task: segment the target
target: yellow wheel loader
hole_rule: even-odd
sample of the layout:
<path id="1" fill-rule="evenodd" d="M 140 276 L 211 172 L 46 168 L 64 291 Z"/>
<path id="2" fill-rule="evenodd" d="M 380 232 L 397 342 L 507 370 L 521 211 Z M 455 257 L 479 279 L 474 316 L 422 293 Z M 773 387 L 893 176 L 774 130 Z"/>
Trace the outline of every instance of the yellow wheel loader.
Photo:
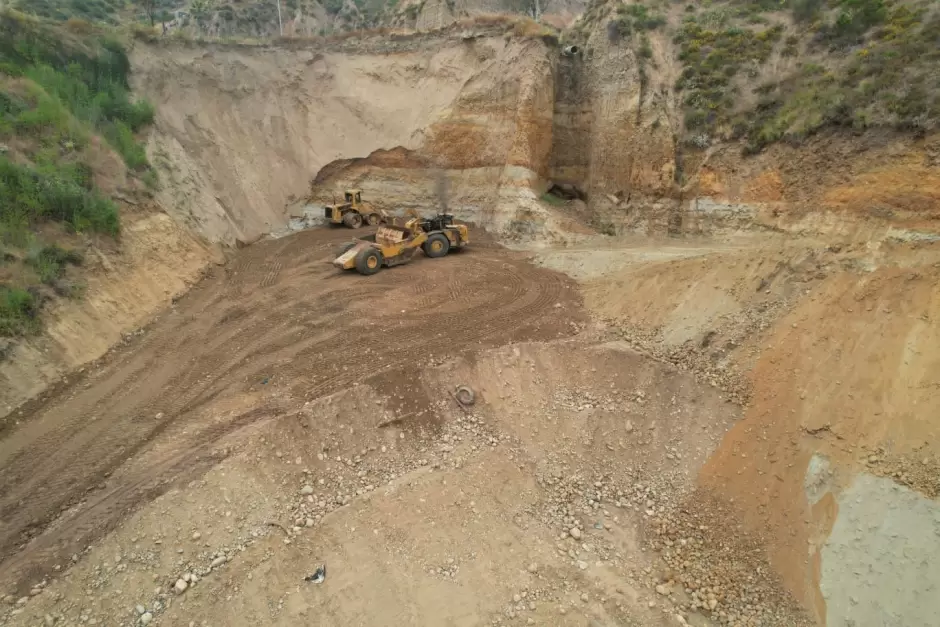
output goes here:
<path id="1" fill-rule="evenodd" d="M 442 257 L 453 251 L 465 247 L 469 242 L 468 226 L 453 222 L 453 215 L 441 214 L 428 220 L 416 215 L 402 225 L 385 225 L 380 227 L 374 235 L 355 240 L 340 247 L 337 257 L 332 261 L 333 265 L 344 270 L 356 269 L 360 274 L 371 275 L 386 267 L 408 263 L 420 248 L 427 257 L 434 258 Z"/>
<path id="2" fill-rule="evenodd" d="M 352 189 L 344 191 L 344 203 L 337 203 L 324 207 L 325 218 L 332 224 L 342 224 L 349 228 L 357 229 L 365 224 L 372 226 L 378 225 L 386 222 L 388 216 L 383 210 L 377 209 L 367 202 L 363 202 L 361 198 L 361 190 Z"/>

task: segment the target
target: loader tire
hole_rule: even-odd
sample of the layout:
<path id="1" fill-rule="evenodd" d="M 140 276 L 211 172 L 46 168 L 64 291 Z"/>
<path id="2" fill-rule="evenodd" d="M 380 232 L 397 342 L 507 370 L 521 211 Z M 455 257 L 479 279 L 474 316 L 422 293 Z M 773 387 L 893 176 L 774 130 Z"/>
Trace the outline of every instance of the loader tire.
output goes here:
<path id="1" fill-rule="evenodd" d="M 444 235 L 440 233 L 436 233 L 429 236 L 422 246 L 424 253 L 431 258 L 437 258 L 445 256 L 449 252 L 450 246 L 450 240 Z"/>
<path id="2" fill-rule="evenodd" d="M 350 228 L 355 229 L 360 228 L 363 223 L 363 219 L 362 215 L 356 212 L 350 212 L 343 216 L 343 221 L 344 225 Z"/>
<path id="3" fill-rule="evenodd" d="M 382 220 L 380 215 L 377 213 L 371 213 L 366 217 L 366 221 L 369 226 L 375 226 L 381 224 Z"/>
<path id="4" fill-rule="evenodd" d="M 378 272 L 382 267 L 384 260 L 381 251 L 375 248 L 367 247 L 360 251 L 357 255 L 355 261 L 355 266 L 358 272 L 363 275 L 372 275 Z"/>

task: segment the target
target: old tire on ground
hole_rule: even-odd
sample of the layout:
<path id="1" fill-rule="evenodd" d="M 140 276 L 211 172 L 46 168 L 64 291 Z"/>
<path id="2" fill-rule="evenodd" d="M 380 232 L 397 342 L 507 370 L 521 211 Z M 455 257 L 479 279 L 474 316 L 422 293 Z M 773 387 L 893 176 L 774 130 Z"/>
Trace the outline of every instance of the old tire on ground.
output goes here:
<path id="1" fill-rule="evenodd" d="M 440 233 L 435 233 L 430 236 L 422 246 L 424 252 L 428 257 L 435 258 L 446 256 L 450 248 L 450 241 L 446 236 Z"/>
<path id="2" fill-rule="evenodd" d="M 362 250 L 356 255 L 355 266 L 358 272 L 363 275 L 372 275 L 379 271 L 382 267 L 384 259 L 381 251 L 375 248 L 367 247 Z"/>
<path id="3" fill-rule="evenodd" d="M 475 394 L 470 387 L 461 385 L 456 388 L 455 397 L 460 404 L 464 406 L 472 406 L 475 401 Z"/>
<path id="4" fill-rule="evenodd" d="M 343 218 L 343 222 L 347 227 L 355 229 L 361 227 L 363 223 L 363 216 L 356 212 L 348 212 Z"/>
<path id="5" fill-rule="evenodd" d="M 348 242 L 341 245 L 336 249 L 334 257 L 338 257 L 342 255 L 357 244 L 354 240 L 353 242 Z"/>
<path id="6" fill-rule="evenodd" d="M 366 217 L 366 221 L 369 226 L 375 226 L 380 224 L 382 220 L 381 221 L 381 216 L 377 213 L 371 213 Z"/>

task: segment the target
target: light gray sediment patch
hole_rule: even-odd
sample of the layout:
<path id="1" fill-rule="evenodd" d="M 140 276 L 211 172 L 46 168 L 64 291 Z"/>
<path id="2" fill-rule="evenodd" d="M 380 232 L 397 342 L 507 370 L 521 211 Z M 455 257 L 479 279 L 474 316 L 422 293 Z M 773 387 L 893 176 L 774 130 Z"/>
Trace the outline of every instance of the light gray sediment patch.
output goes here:
<path id="1" fill-rule="evenodd" d="M 827 604 L 827 627 L 934 627 L 940 623 L 940 504 L 889 480 L 861 473 L 840 496 L 838 515 L 830 536 L 822 551 L 821 589 Z"/>
<path id="2" fill-rule="evenodd" d="M 831 490 L 832 474 L 831 466 L 827 457 L 817 453 L 813 455 L 809 463 L 804 480 L 804 487 L 806 496 L 809 503 L 814 505 L 819 502 L 825 494 Z"/>

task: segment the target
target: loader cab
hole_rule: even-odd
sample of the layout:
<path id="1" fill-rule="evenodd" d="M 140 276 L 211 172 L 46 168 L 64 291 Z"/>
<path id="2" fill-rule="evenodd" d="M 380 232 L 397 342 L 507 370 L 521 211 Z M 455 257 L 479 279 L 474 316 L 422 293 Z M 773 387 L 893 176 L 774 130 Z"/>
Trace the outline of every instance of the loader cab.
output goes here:
<path id="1" fill-rule="evenodd" d="M 345 201 L 347 203 L 353 204 L 357 204 L 361 203 L 361 190 L 347 190 L 344 195 Z"/>

